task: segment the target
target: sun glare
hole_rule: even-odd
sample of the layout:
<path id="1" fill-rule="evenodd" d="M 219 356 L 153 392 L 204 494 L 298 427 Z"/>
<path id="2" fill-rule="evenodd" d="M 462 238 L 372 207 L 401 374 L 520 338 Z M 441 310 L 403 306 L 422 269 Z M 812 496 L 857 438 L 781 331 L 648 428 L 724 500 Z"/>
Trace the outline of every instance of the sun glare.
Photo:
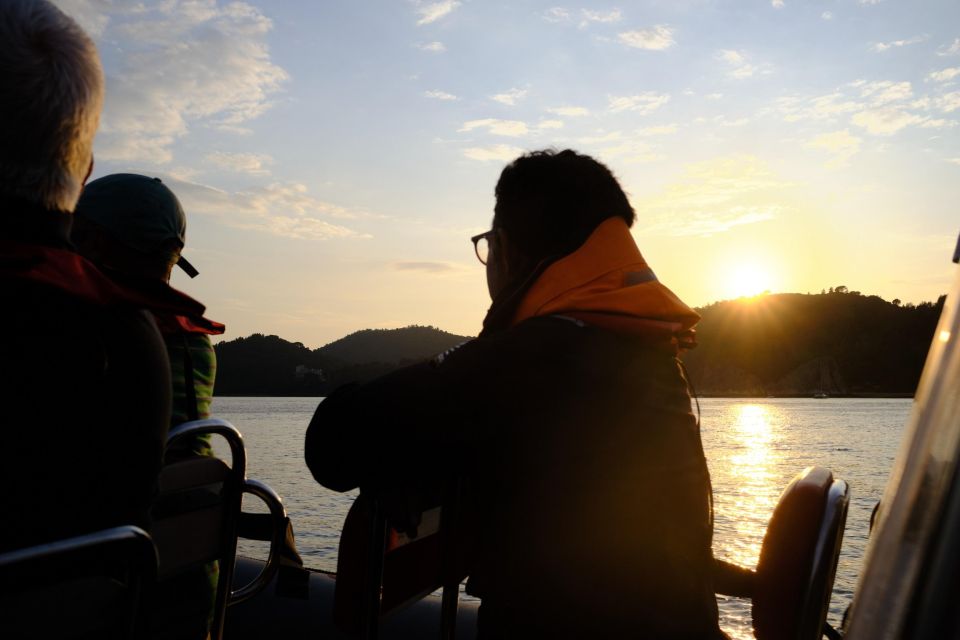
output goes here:
<path id="1" fill-rule="evenodd" d="M 748 263 L 744 262 L 732 265 L 726 271 L 724 279 L 725 285 L 724 290 L 727 298 L 753 297 L 773 289 L 774 279 L 772 272 L 767 266 L 756 263 Z"/>

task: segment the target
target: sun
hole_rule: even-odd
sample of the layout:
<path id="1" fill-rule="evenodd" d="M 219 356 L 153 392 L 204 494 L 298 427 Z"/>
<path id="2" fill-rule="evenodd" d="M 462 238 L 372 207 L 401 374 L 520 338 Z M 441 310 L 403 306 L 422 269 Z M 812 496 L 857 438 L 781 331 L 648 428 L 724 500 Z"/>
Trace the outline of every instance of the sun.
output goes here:
<path id="1" fill-rule="evenodd" d="M 775 277 L 773 271 L 770 267 L 759 262 L 738 262 L 729 266 L 724 275 L 724 282 L 725 298 L 731 298 L 752 297 L 773 290 L 775 282 Z"/>

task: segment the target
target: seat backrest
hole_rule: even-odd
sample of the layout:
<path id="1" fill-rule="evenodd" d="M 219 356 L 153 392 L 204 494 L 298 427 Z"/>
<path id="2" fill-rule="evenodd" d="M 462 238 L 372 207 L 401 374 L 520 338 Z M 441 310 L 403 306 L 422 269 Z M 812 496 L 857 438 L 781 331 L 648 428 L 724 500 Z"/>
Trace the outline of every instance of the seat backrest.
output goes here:
<path id="1" fill-rule="evenodd" d="M 157 569 L 157 555 L 149 534 L 134 526 L 121 526 L 93 533 L 0 554 L 0 637 L 7 639 L 31 637 L 82 638 L 142 638 L 141 617 L 137 615 L 142 607 L 144 596 L 155 582 Z"/>
<path id="2" fill-rule="evenodd" d="M 441 638 L 454 638 L 460 582 L 466 577 L 465 537 L 460 515 L 458 489 L 451 488 L 440 503 L 421 512 L 416 532 L 401 532 L 386 514 L 382 501 L 362 494 L 356 499 L 347 516 L 341 533 L 334 598 L 333 621 L 340 629 L 355 636 L 371 640 L 377 636 L 380 619 L 418 600 L 439 589 L 443 590 L 441 612 Z"/>
<path id="3" fill-rule="evenodd" d="M 809 467 L 796 476 L 784 491 L 772 516 L 763 541 L 755 578 L 752 611 L 754 630 L 757 640 L 819 640 L 826 617 L 841 545 L 849 500 L 849 489 L 845 481 L 834 479 L 830 470 L 820 467 Z"/>

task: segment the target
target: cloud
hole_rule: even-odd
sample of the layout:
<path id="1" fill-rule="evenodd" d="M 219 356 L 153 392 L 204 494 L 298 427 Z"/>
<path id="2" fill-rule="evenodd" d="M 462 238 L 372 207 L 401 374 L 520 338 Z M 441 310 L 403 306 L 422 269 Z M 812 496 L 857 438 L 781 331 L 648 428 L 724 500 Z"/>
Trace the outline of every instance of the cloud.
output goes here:
<path id="1" fill-rule="evenodd" d="M 670 96 L 666 94 L 658 94 L 654 92 L 646 92 L 641 94 L 630 96 L 622 96 L 618 97 L 612 96 L 608 96 L 608 111 L 615 113 L 630 111 L 637 112 L 643 115 L 650 114 L 669 102 Z"/>
<path id="2" fill-rule="evenodd" d="M 246 124 L 272 107 L 273 96 L 288 79 L 287 72 L 272 62 L 266 40 L 273 23 L 252 6 L 238 2 L 222 5 L 213 1 L 166 0 L 148 3 L 80 2 L 64 3 L 89 9 L 84 20 L 99 24 L 101 45 L 124 52 L 106 67 L 107 96 L 95 153 L 102 159 L 126 163 L 167 164 L 173 160 L 172 146 L 195 126 L 209 126 L 220 130 L 244 133 Z M 105 10 L 98 21 L 93 9 Z"/>
<path id="3" fill-rule="evenodd" d="M 572 13 L 567 9 L 558 7 L 554 7 L 547 10 L 543 13 L 543 18 L 549 22 L 555 23 L 570 22 L 572 19 Z"/>
<path id="4" fill-rule="evenodd" d="M 955 67 L 951 68 L 947 68 L 939 71 L 932 72 L 928 75 L 928 79 L 937 82 L 947 82 L 952 80 L 958 76 L 960 76 L 960 67 Z"/>
<path id="5" fill-rule="evenodd" d="M 723 98 L 723 94 L 721 93 L 712 93 L 705 96 L 705 97 L 710 100 L 719 100 Z"/>
<path id="6" fill-rule="evenodd" d="M 417 272 L 431 274 L 448 274 L 463 271 L 464 269 L 463 265 L 449 262 L 437 261 L 399 261 L 392 264 L 393 268 L 398 271 L 411 272 Z"/>
<path id="7" fill-rule="evenodd" d="M 860 89 L 860 95 L 865 98 L 869 98 L 871 103 L 878 106 L 900 101 L 912 98 L 913 94 L 911 82 L 905 81 L 901 82 L 883 81 L 856 84 Z"/>
<path id="8" fill-rule="evenodd" d="M 656 148 L 652 146 L 647 142 L 643 140 L 634 138 L 629 138 L 621 140 L 615 144 L 600 148 L 599 153 L 600 157 L 605 158 L 615 159 L 621 162 L 631 164 L 638 164 L 654 162 L 662 159 L 661 155 L 657 153 Z"/>
<path id="9" fill-rule="evenodd" d="M 675 41 L 673 36 L 675 30 L 671 27 L 667 25 L 657 25 L 650 29 L 622 32 L 617 35 L 620 42 L 630 47 L 647 50 L 664 50 L 674 45 Z"/>
<path id="10" fill-rule="evenodd" d="M 821 19 L 826 20 L 824 21 L 829 21 L 833 19 L 834 15 L 832 12 L 828 11 L 824 11 L 821 15 Z"/>
<path id="11" fill-rule="evenodd" d="M 505 120 L 488 118 L 465 122 L 458 132 L 468 132 L 477 129 L 486 129 L 489 134 L 510 137 L 520 137 L 526 135 L 529 131 L 528 127 L 523 121 Z"/>
<path id="12" fill-rule="evenodd" d="M 756 75 L 766 75 L 772 73 L 772 66 L 768 64 L 753 64 L 748 61 L 748 55 L 743 51 L 732 50 L 725 49 L 717 52 L 717 58 L 726 64 L 730 68 L 726 75 L 735 79 L 744 79 L 752 77 Z"/>
<path id="13" fill-rule="evenodd" d="M 773 8 L 780 9 L 784 8 L 785 4 L 784 0 L 771 0 L 771 5 Z"/>
<path id="14" fill-rule="evenodd" d="M 952 92 L 936 98 L 936 104 L 937 108 L 946 113 L 950 113 L 959 109 L 960 109 L 960 92 Z"/>
<path id="15" fill-rule="evenodd" d="M 937 52 L 937 56 L 949 56 L 956 55 L 960 54 L 960 38 L 956 38 L 950 45 L 946 45 L 940 48 Z"/>
<path id="16" fill-rule="evenodd" d="M 232 153 L 218 151 L 205 155 L 205 161 L 223 169 L 253 175 L 269 175 L 270 171 L 266 168 L 274 163 L 273 158 L 266 154 L 250 153 Z"/>
<path id="17" fill-rule="evenodd" d="M 457 96 L 443 91 L 437 90 L 431 90 L 429 91 L 425 91 L 423 95 L 428 98 L 440 100 L 445 101 L 456 101 L 460 99 Z"/>
<path id="18" fill-rule="evenodd" d="M 930 36 L 923 34 L 925 35 L 916 36 L 912 38 L 899 40 L 883 43 L 880 42 L 872 44 L 871 49 L 876 52 L 880 53 L 885 52 L 893 48 L 900 48 L 906 46 L 923 42 L 927 40 Z"/>
<path id="19" fill-rule="evenodd" d="M 434 42 L 422 43 L 417 44 L 417 48 L 422 51 L 434 53 L 441 53 L 446 51 L 446 46 L 442 42 L 436 41 L 432 41 Z"/>
<path id="20" fill-rule="evenodd" d="M 560 120 L 552 119 L 547 119 L 545 120 L 541 120 L 537 125 L 537 130 L 559 129 L 564 127 L 564 122 Z"/>
<path id="21" fill-rule="evenodd" d="M 851 120 L 854 125 L 864 128 L 870 133 L 876 135 L 891 135 L 910 125 L 922 123 L 925 119 L 918 115 L 910 113 L 897 107 L 888 106 L 874 109 L 868 109 L 854 114 Z"/>
<path id="22" fill-rule="evenodd" d="M 928 119 L 919 125 L 923 128 L 953 128 L 960 124 L 956 120 L 936 119 Z"/>
<path id="23" fill-rule="evenodd" d="M 503 144 L 497 144 L 486 147 L 473 147 L 464 149 L 463 155 L 470 159 L 485 162 L 489 161 L 510 162 L 523 154 L 523 149 Z"/>
<path id="24" fill-rule="evenodd" d="M 491 97 L 491 99 L 502 104 L 510 106 L 514 106 L 518 101 L 523 99 L 528 94 L 527 90 L 517 88 L 513 88 L 503 93 L 497 94 Z"/>
<path id="25" fill-rule="evenodd" d="M 590 114 L 589 110 L 583 107 L 571 106 L 559 107 L 547 108 L 546 111 L 553 114 L 566 117 L 579 117 L 586 116 Z"/>
<path id="26" fill-rule="evenodd" d="M 954 164 L 960 165 L 960 157 L 956 157 L 958 158 L 950 158 L 946 159 L 946 163 L 947 162 Z"/>
<path id="27" fill-rule="evenodd" d="M 644 226 L 641 232 L 646 235 L 690 236 L 706 236 L 728 231 L 734 227 L 757 223 L 776 218 L 785 208 L 778 202 L 783 190 L 792 186 L 778 178 L 764 162 L 753 156 L 740 155 L 718 158 L 688 165 L 680 180 L 670 185 L 660 195 L 633 203 Z"/>
<path id="28" fill-rule="evenodd" d="M 259 187 L 233 192 L 224 191 L 213 187 L 169 177 L 164 180 L 177 195 L 190 215 L 208 215 L 216 217 L 228 226 L 284 237 L 303 239 L 322 239 L 366 236 L 341 225 L 333 223 L 323 218 L 355 218 L 361 215 L 349 209 L 321 201 L 310 196 L 306 186 L 298 183 L 274 183 L 264 187 Z"/>
<path id="29" fill-rule="evenodd" d="M 822 149 L 832 154 L 833 158 L 827 163 L 827 167 L 833 168 L 846 166 L 852 156 L 859 152 L 861 139 L 850 134 L 848 129 L 821 134 L 805 144 L 807 148 Z"/>
<path id="30" fill-rule="evenodd" d="M 622 21 L 622 12 L 618 9 L 613 9 L 609 11 L 595 11 L 582 8 L 581 13 L 582 19 L 580 24 L 581 28 L 587 26 L 592 23 L 610 24 Z"/>
<path id="31" fill-rule="evenodd" d="M 113 0 L 54 0 L 54 4 L 65 13 L 70 16 L 93 38 L 98 38 L 103 35 L 110 21 L 108 13 L 116 10 Z"/>
<path id="32" fill-rule="evenodd" d="M 416 24 L 419 26 L 430 24 L 446 16 L 459 7 L 461 3 L 457 0 L 443 0 L 439 2 L 425 3 L 419 0 L 415 2 L 416 8 L 416 12 L 419 18 Z"/>

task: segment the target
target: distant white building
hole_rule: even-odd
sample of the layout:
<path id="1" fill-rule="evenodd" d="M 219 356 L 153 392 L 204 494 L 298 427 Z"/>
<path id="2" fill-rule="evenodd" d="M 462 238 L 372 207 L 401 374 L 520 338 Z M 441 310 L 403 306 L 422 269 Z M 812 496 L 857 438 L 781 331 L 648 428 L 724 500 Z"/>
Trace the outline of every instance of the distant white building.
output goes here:
<path id="1" fill-rule="evenodd" d="M 324 377 L 322 369 L 316 368 L 311 368 L 301 364 L 296 366 L 295 371 L 295 375 L 296 379 L 301 380 L 308 376 L 315 376 L 321 379 Z"/>

